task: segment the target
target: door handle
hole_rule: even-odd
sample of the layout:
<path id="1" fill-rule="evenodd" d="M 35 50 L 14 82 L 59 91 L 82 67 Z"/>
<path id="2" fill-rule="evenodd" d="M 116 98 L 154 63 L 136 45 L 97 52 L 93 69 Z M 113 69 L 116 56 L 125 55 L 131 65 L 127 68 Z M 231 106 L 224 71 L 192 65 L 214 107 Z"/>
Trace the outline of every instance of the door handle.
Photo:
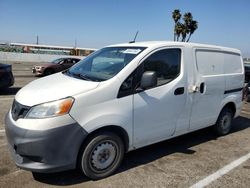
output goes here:
<path id="1" fill-rule="evenodd" d="M 202 84 L 201 82 L 199 86 L 195 86 L 195 85 L 189 87 L 189 92 L 191 93 L 195 93 L 200 92 L 202 95 L 205 91 L 205 84 L 203 81 Z"/>
<path id="2" fill-rule="evenodd" d="M 180 95 L 184 94 L 184 87 L 180 87 L 176 89 L 175 88 L 174 95 Z"/>
<path id="3" fill-rule="evenodd" d="M 200 85 L 199 89 L 201 94 L 203 94 L 205 90 L 205 83 L 203 81 Z"/>

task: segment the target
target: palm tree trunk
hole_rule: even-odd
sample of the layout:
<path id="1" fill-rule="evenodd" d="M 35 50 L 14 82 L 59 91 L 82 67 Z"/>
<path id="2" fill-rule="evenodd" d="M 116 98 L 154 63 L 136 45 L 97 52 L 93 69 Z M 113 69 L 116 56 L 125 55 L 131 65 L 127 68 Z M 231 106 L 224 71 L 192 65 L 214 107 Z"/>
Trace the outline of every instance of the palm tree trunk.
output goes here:
<path id="1" fill-rule="evenodd" d="M 192 34 L 190 33 L 188 38 L 187 41 L 188 43 L 190 39 Z"/>
<path id="2" fill-rule="evenodd" d="M 176 26 L 176 22 L 175 24 L 174 29 L 174 41 L 176 41 L 176 34 L 175 30 Z"/>
<path id="3" fill-rule="evenodd" d="M 182 36 L 182 42 L 185 42 L 185 38 L 186 37 Z"/>

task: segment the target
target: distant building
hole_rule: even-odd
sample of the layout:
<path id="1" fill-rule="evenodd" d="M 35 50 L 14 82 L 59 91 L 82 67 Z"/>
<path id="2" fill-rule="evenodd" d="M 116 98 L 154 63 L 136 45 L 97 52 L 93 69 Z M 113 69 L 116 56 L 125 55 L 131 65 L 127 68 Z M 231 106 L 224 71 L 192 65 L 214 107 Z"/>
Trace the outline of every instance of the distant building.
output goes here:
<path id="1" fill-rule="evenodd" d="M 82 56 L 86 56 L 95 51 L 96 51 L 96 49 L 90 48 L 69 47 L 63 46 L 42 45 L 35 44 L 15 43 L 0 43 L 0 51 L 7 52 L 27 53 L 40 54 L 44 54 L 63 55 L 69 55 Z"/>

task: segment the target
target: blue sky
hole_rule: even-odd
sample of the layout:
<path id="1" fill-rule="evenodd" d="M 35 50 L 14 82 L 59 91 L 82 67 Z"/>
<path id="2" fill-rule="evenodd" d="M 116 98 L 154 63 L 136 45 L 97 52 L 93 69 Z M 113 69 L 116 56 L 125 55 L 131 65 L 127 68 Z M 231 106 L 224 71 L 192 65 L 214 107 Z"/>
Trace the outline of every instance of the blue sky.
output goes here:
<path id="1" fill-rule="evenodd" d="M 244 56 L 250 57 L 250 0 L 122 0 L 90 0 L 92 1 L 64 0 L 0 0 L 0 41 L 35 43 L 37 34 L 39 37 L 39 43 L 44 44 L 73 46 L 77 38 L 77 46 L 82 47 L 100 48 L 106 45 L 131 41 L 137 30 L 139 30 L 138 41 L 157 40 L 173 40 L 173 28 L 174 24 L 171 16 L 174 9 L 180 9 L 183 14 L 188 11 L 193 14 L 194 19 L 199 22 L 199 27 L 190 40 L 194 42 L 212 44 L 226 46 L 240 49 Z"/>

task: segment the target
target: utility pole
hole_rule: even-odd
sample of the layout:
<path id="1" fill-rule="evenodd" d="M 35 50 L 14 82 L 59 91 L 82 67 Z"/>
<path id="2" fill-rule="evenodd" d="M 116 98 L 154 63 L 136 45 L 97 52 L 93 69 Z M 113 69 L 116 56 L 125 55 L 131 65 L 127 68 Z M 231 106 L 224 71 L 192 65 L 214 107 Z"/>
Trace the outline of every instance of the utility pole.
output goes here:
<path id="1" fill-rule="evenodd" d="M 37 34 L 36 39 L 36 43 L 38 46 L 39 42 L 39 36 Z"/>
<path id="2" fill-rule="evenodd" d="M 77 45 L 77 38 L 75 38 L 75 46 L 74 46 L 76 49 Z"/>

